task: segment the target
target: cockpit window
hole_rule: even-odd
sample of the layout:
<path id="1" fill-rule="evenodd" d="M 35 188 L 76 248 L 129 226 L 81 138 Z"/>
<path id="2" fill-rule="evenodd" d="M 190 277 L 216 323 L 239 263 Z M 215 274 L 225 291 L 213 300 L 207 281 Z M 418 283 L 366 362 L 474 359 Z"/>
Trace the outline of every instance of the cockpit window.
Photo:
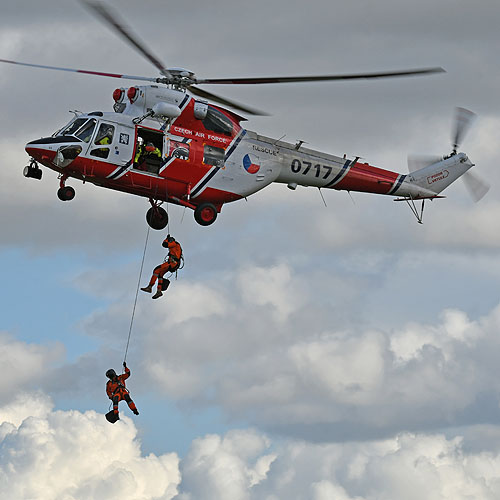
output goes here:
<path id="1" fill-rule="evenodd" d="M 77 131 L 74 135 L 78 138 L 84 142 L 88 143 L 93 132 L 96 124 L 96 120 L 93 119 L 88 121 L 85 125 L 78 130 Z"/>
<path id="2" fill-rule="evenodd" d="M 233 130 L 233 124 L 231 120 L 225 115 L 223 113 L 212 106 L 209 105 L 206 116 L 202 121 L 203 124 L 206 129 L 213 132 L 226 135 L 231 137 Z"/>
<path id="3" fill-rule="evenodd" d="M 66 127 L 60 131 L 57 135 L 63 135 L 61 136 L 70 135 L 75 135 L 75 133 L 87 120 L 87 118 L 78 118 L 72 122 Z"/>
<path id="4" fill-rule="evenodd" d="M 72 136 L 77 138 L 84 142 L 89 142 L 95 127 L 96 123 L 96 119 L 81 118 L 77 118 L 68 125 L 55 134 L 58 136 Z"/>

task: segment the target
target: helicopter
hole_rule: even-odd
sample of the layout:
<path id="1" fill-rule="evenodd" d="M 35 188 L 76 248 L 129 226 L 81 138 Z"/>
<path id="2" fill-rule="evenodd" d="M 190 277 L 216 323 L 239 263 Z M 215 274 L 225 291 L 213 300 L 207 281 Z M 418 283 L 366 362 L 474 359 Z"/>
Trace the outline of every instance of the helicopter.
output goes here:
<path id="1" fill-rule="evenodd" d="M 42 173 L 41 165 L 59 173 L 58 199 L 70 202 L 75 196 L 75 189 L 65 183 L 71 178 L 99 186 L 148 198 L 151 205 L 146 214 L 146 221 L 152 229 L 162 230 L 168 225 L 168 214 L 161 204 L 171 203 L 192 209 L 197 223 L 206 227 L 215 221 L 224 204 L 246 198 L 273 183 L 285 184 L 291 190 L 304 186 L 388 195 L 407 202 L 421 224 L 425 201 L 444 197 L 439 194 L 474 165 L 465 154 L 457 152 L 459 145 L 474 116 L 472 112 L 459 108 L 452 152 L 443 157 L 414 161 L 409 174 L 401 174 L 373 166 L 361 161 L 359 157 L 336 156 L 303 147 L 303 140 L 293 144 L 267 137 L 246 129 L 240 124 L 247 119 L 240 114 L 261 115 L 266 113 L 202 89 L 199 85 L 208 84 L 235 85 L 370 79 L 426 75 L 443 72 L 443 68 L 427 68 L 375 73 L 309 76 L 201 79 L 189 70 L 177 67 L 167 68 L 119 18 L 117 14 L 100 2 L 81 0 L 84 5 L 130 44 L 159 70 L 160 77 L 147 77 L 50 66 L 0 59 L 0 62 L 36 68 L 80 73 L 149 83 L 117 88 L 113 91 L 113 111 L 74 112 L 72 120 L 50 136 L 28 142 L 25 147 L 31 162 L 22 170 L 25 177 L 41 180 Z M 487 186 L 476 178 L 468 179 L 476 199 L 486 194 Z M 419 199 L 422 204 L 419 212 L 415 204 Z"/>

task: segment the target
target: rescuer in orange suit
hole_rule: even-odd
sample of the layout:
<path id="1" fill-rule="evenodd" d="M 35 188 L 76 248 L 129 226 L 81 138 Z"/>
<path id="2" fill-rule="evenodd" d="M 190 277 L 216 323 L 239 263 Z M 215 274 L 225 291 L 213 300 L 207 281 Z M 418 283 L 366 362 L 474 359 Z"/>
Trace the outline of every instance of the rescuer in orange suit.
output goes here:
<path id="1" fill-rule="evenodd" d="M 162 290 L 166 290 L 171 282 L 167 279 L 163 280 L 164 274 L 168 272 L 175 272 L 180 266 L 182 255 L 182 249 L 179 243 L 169 234 L 163 242 L 162 246 L 169 249 L 169 253 L 165 259 L 163 264 L 161 264 L 155 268 L 148 286 L 140 289 L 151 294 L 152 288 L 158 278 L 157 292 L 151 298 L 156 299 L 162 296 Z M 164 281 L 166 282 L 164 287 Z"/>
<path id="2" fill-rule="evenodd" d="M 113 403 L 113 411 L 117 418 L 118 416 L 118 405 L 119 401 L 124 400 L 126 401 L 129 407 L 135 415 L 139 414 L 134 402 L 131 398 L 125 384 L 125 380 L 130 376 L 130 369 L 127 367 L 126 362 L 123 362 L 123 366 L 125 370 L 125 373 L 121 375 L 117 375 L 114 369 L 110 369 L 106 371 L 106 375 L 109 379 L 106 385 L 106 393 Z"/>

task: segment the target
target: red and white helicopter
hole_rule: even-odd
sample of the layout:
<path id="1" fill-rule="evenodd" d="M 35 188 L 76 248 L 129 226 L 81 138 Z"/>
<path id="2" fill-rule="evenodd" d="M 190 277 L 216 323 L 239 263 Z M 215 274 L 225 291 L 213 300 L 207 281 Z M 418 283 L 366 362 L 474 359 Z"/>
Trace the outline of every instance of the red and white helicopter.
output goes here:
<path id="1" fill-rule="evenodd" d="M 151 206 L 146 215 L 147 222 L 153 229 L 163 229 L 168 224 L 168 215 L 160 205 L 165 201 L 193 209 L 195 220 L 204 227 L 213 223 L 224 204 L 244 198 L 275 182 L 286 184 L 292 191 L 299 185 L 389 195 L 409 204 L 418 221 L 422 221 L 424 200 L 443 197 L 439 193 L 474 166 L 467 156 L 456 151 L 473 115 L 464 109 L 459 110 L 453 150 L 448 156 L 427 160 L 405 175 L 374 167 L 355 158 L 331 155 L 302 147 L 302 141 L 293 144 L 266 137 L 245 129 L 240 124 L 245 119 L 234 112 L 209 103 L 215 102 L 247 114 L 263 114 L 258 111 L 201 89 L 200 84 L 255 84 L 379 78 L 429 74 L 444 71 L 436 68 L 365 74 L 286 77 L 219 79 L 197 79 L 193 72 L 180 68 L 168 68 L 103 4 L 87 0 L 83 3 L 128 41 L 160 71 L 161 76 L 156 78 L 116 74 L 39 65 L 6 60 L 0 62 L 146 82 L 151 84 L 117 89 L 113 92 L 114 112 L 76 113 L 71 121 L 51 136 L 29 142 L 25 147 L 32 160 L 24 170 L 25 177 L 40 179 L 42 175 L 39 163 L 61 174 L 58 198 L 64 201 L 73 199 L 76 191 L 65 183 L 69 177 L 100 186 L 149 198 Z M 476 198 L 482 197 L 487 189 L 484 183 L 470 179 Z M 157 154 L 141 155 L 139 149 L 145 147 Z M 420 213 L 415 204 L 415 200 L 423 200 Z"/>

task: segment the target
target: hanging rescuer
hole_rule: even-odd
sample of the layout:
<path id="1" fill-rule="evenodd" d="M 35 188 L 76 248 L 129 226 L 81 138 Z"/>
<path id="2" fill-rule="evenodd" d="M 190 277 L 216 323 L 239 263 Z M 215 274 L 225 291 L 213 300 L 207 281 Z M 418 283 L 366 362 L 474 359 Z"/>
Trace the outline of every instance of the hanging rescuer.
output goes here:
<path id="1" fill-rule="evenodd" d="M 119 419 L 118 405 L 119 401 L 124 400 L 126 401 L 129 407 L 135 415 L 139 414 L 134 402 L 131 398 L 125 384 L 125 380 L 130 376 L 130 370 L 127 366 L 124 360 L 123 365 L 125 371 L 126 372 L 118 376 L 113 368 L 106 371 L 106 375 L 109 379 L 106 385 L 106 393 L 113 403 L 113 410 L 106 414 L 106 418 L 109 422 L 114 423 Z"/>
<path id="2" fill-rule="evenodd" d="M 182 247 L 169 233 L 162 244 L 163 247 L 168 248 L 169 252 L 163 263 L 157 266 L 154 270 L 148 286 L 141 288 L 142 291 L 150 293 L 152 292 L 152 288 L 158 278 L 158 284 L 156 294 L 151 298 L 156 299 L 163 295 L 162 291 L 166 290 L 171 282 L 167 279 L 163 279 L 163 276 L 168 272 L 176 272 L 180 267 L 182 259 Z"/>

